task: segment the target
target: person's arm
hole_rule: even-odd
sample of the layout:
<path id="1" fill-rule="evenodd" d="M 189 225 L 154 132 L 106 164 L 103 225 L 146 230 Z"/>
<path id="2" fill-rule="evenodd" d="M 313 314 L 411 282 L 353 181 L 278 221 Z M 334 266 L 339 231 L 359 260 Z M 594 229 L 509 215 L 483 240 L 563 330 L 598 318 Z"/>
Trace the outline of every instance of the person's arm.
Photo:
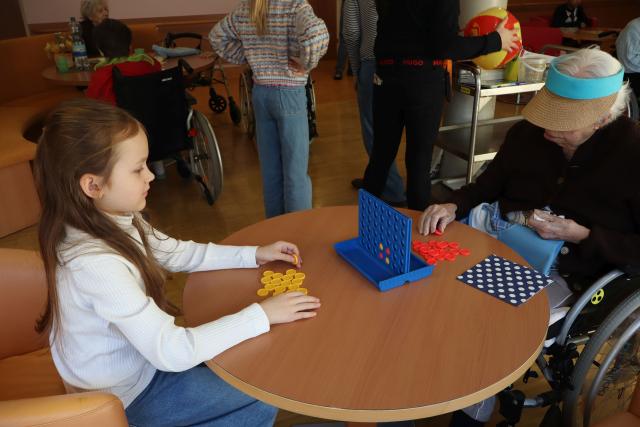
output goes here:
<path id="1" fill-rule="evenodd" d="M 551 22 L 551 27 L 562 27 L 566 26 L 565 22 L 566 18 L 566 9 L 564 5 L 560 5 L 555 9 Z"/>
<path id="2" fill-rule="evenodd" d="M 640 71 L 640 20 L 629 25 L 621 34 L 616 41 L 616 51 L 619 59 L 625 67 L 625 72 L 630 73 L 634 73 Z"/>
<path id="3" fill-rule="evenodd" d="M 302 1 L 295 11 L 295 29 L 300 50 L 300 57 L 295 59 L 304 70 L 309 71 L 316 67 L 319 61 L 324 55 L 328 49 L 329 35 L 327 28 L 323 20 L 315 16 L 312 8 L 306 1 Z"/>
<path id="4" fill-rule="evenodd" d="M 342 30 L 345 46 L 354 75 L 358 76 L 358 71 L 360 67 L 361 26 L 360 25 L 360 11 L 358 3 L 358 0 L 345 0 L 343 4 L 343 26 Z"/>
<path id="5" fill-rule="evenodd" d="M 236 10 L 225 17 L 215 25 L 209 34 L 209 39 L 214 52 L 229 62 L 236 64 L 241 64 L 246 63 L 246 59 L 242 42 L 239 37 L 236 29 L 235 22 Z"/>
<path id="6" fill-rule="evenodd" d="M 629 208 L 635 223 L 635 233 L 620 232 L 609 229 L 606 224 L 599 224 L 590 226 L 590 232 L 587 238 L 581 241 L 577 248 L 584 259 L 594 259 L 615 265 L 624 270 L 629 271 L 633 270 L 637 272 L 640 267 L 640 191 L 628 203 Z"/>
<path id="7" fill-rule="evenodd" d="M 519 140 L 514 129 L 518 127 L 518 123 L 508 131 L 503 144 L 494 158 L 489 164 L 485 171 L 477 178 L 475 182 L 468 184 L 456 191 L 447 199 L 447 203 L 452 203 L 457 206 L 456 215 L 456 219 L 460 219 L 466 217 L 471 209 L 483 202 L 492 202 L 498 199 L 504 190 L 505 184 L 509 178 L 509 170 L 508 165 L 514 161 L 514 148 L 517 150 L 517 147 L 512 148 L 511 146 Z"/>
<path id="8" fill-rule="evenodd" d="M 176 326 L 174 318 L 161 310 L 151 298 L 144 293 L 134 274 L 135 269 L 120 256 L 107 254 L 87 259 L 78 258 L 70 263 L 74 276 L 74 282 L 83 299 L 89 302 L 97 315 L 114 325 L 140 353 L 157 369 L 172 372 L 184 371 L 214 357 L 218 354 L 243 341 L 269 331 L 270 327 L 269 319 L 259 304 L 255 303 L 234 314 L 229 315 L 197 327 L 187 328 Z"/>
<path id="9" fill-rule="evenodd" d="M 256 268 L 258 265 L 256 261 L 256 254 L 257 246 L 235 246 L 217 245 L 212 243 L 204 244 L 174 239 L 154 229 L 145 223 L 144 227 L 148 230 L 147 237 L 154 256 L 165 269 L 172 272 L 190 272 L 237 268 Z"/>
<path id="10" fill-rule="evenodd" d="M 458 27 L 459 5 L 459 1 L 437 1 L 433 10 L 428 12 L 434 14 L 430 21 L 434 23 L 434 27 L 428 34 L 428 40 L 426 40 L 426 45 L 430 51 L 431 57 L 435 58 L 459 60 L 474 58 L 478 56 L 498 51 L 502 48 L 502 42 L 499 34 L 495 31 L 485 36 L 469 37 L 463 37 L 458 34 Z"/>

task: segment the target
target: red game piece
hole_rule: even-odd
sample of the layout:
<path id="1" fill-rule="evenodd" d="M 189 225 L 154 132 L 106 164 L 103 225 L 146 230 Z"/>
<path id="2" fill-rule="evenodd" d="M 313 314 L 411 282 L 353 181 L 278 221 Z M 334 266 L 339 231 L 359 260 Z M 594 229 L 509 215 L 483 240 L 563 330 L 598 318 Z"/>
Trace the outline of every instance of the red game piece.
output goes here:
<path id="1" fill-rule="evenodd" d="M 440 236 L 444 233 L 438 229 L 437 227 L 433 233 L 433 234 L 437 236 Z"/>
<path id="2" fill-rule="evenodd" d="M 449 247 L 455 249 L 457 249 L 459 246 L 460 245 L 456 242 L 449 242 Z"/>
<path id="3" fill-rule="evenodd" d="M 426 260 L 427 264 L 432 265 L 434 265 L 434 267 L 437 263 L 437 259 L 433 258 L 427 258 Z"/>
<path id="4" fill-rule="evenodd" d="M 446 257 L 447 260 L 450 261 L 455 261 L 456 257 L 456 255 L 451 254 L 447 254 Z"/>
<path id="5" fill-rule="evenodd" d="M 444 241 L 439 241 L 441 242 L 437 242 L 436 245 L 438 248 L 443 249 L 447 247 L 448 245 L 448 243 Z"/>
<path id="6" fill-rule="evenodd" d="M 459 250 L 460 255 L 466 256 L 470 255 L 471 251 L 469 249 L 465 248 Z"/>

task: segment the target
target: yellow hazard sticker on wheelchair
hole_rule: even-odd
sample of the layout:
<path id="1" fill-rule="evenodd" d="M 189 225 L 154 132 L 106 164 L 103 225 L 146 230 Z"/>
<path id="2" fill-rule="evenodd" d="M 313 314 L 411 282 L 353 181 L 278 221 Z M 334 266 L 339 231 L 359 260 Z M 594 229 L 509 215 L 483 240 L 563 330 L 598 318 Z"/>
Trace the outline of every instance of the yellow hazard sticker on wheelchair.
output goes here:
<path id="1" fill-rule="evenodd" d="M 595 292 L 591 298 L 591 302 L 593 305 L 597 305 L 598 304 L 604 299 L 604 295 L 605 293 L 603 289 L 601 289 L 596 292 Z"/>

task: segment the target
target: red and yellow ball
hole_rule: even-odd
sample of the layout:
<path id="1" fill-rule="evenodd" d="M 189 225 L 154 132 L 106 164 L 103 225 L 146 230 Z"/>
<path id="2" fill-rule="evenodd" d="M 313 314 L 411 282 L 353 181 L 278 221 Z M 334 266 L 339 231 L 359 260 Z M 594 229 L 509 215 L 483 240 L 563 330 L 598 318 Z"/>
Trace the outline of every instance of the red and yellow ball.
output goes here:
<path id="1" fill-rule="evenodd" d="M 486 55 L 480 56 L 473 59 L 474 63 L 484 69 L 491 69 L 503 67 L 507 63 L 517 56 L 522 48 L 521 31 L 520 23 L 513 14 L 504 9 L 495 7 L 484 11 L 477 15 L 468 22 L 464 31 L 464 36 L 480 36 L 488 34 L 494 31 L 499 23 L 506 17 L 509 17 L 504 28 L 511 29 L 516 29 L 519 39 L 517 49 L 510 52 L 503 50 Z"/>

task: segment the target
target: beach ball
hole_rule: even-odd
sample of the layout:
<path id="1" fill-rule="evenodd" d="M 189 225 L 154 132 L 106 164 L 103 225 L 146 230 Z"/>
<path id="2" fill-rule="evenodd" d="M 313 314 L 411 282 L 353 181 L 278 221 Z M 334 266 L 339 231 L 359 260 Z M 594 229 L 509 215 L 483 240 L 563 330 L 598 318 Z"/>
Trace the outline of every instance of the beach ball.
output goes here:
<path id="1" fill-rule="evenodd" d="M 464 36 L 480 36 L 488 34 L 494 31 L 499 23 L 506 17 L 509 17 L 505 26 L 508 29 L 516 29 L 520 40 L 517 43 L 519 47 L 515 50 L 510 52 L 503 50 L 486 55 L 480 56 L 473 59 L 474 63 L 484 69 L 491 69 L 503 67 L 507 63 L 517 56 L 522 48 L 522 45 L 520 24 L 513 14 L 504 9 L 496 7 L 484 11 L 477 15 L 468 22 L 464 31 Z"/>

